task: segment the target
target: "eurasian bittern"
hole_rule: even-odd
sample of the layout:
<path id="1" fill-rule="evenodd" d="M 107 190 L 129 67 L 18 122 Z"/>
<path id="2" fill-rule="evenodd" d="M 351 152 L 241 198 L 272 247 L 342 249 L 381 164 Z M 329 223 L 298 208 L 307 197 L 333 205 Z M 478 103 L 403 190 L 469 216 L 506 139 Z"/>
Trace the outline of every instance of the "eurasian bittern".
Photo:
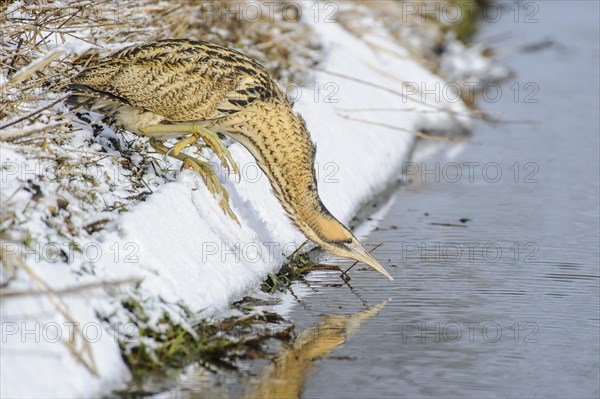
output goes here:
<path id="1" fill-rule="evenodd" d="M 237 219 L 229 207 L 227 193 L 219 182 L 213 169 L 209 164 L 182 152 L 185 147 L 195 144 L 200 138 L 215 152 L 225 166 L 237 171 L 236 165 L 225 146 L 221 143 L 218 134 L 230 137 L 242 144 L 255 158 L 259 166 L 269 179 L 275 195 L 292 221 L 307 237 L 332 254 L 357 260 L 368 265 L 391 279 L 390 275 L 361 245 L 354 235 L 328 211 L 319 197 L 314 166 L 316 150 L 302 117 L 294 112 L 285 96 L 262 66 L 252 59 L 236 51 L 209 42 L 185 40 L 165 40 L 126 48 L 96 62 L 73 79 L 71 103 L 82 104 L 88 108 L 112 116 L 116 124 L 139 135 L 150 137 L 150 143 L 157 152 L 171 156 L 182 161 L 184 167 L 191 167 L 203 175 L 212 194 L 221 194 L 220 205 L 232 218 Z M 163 140 L 187 136 L 171 147 L 164 146 Z"/>

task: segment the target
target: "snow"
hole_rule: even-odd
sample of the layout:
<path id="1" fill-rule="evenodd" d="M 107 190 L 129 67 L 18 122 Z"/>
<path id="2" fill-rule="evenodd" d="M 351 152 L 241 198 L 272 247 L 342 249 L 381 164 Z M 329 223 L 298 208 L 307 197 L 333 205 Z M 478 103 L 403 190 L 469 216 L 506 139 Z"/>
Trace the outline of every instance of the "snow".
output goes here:
<path id="1" fill-rule="evenodd" d="M 440 71 L 448 79 L 461 85 L 463 90 L 467 90 L 468 86 L 474 87 L 479 91 L 483 90 L 485 85 L 491 82 L 497 82 L 510 77 L 510 71 L 505 65 L 498 63 L 490 63 L 489 59 L 480 56 L 486 49 L 483 43 L 476 43 L 468 47 L 459 41 L 455 40 L 452 32 L 449 31 L 447 41 L 448 45 L 446 50 L 442 57 L 440 65 Z"/>
<path id="2" fill-rule="evenodd" d="M 190 171 L 181 172 L 175 180 L 162 185 L 145 200 L 130 208 L 107 227 L 87 247 L 99 251 L 93 259 L 93 276 L 75 273 L 72 264 L 40 260 L 29 265 L 55 290 L 93 281 L 114 281 L 132 278 L 142 282 L 138 288 L 127 285 L 66 296 L 62 299 L 73 318 L 82 325 L 95 326 L 101 337 L 95 342 L 89 337 L 92 356 L 87 360 L 96 365 L 98 376 L 94 376 L 69 351 L 65 344 L 48 339 L 49 322 L 59 323 L 63 339 L 68 336 L 67 320 L 52 307 L 45 296 L 11 299 L 2 303 L 2 343 L 0 397 L 73 397 L 102 395 L 123 387 L 130 375 L 122 359 L 115 332 L 98 318 L 111 315 L 111 321 L 128 322 L 119 312 L 118 295 L 134 295 L 145 303 L 151 319 L 156 321 L 165 310 L 178 319 L 176 304 L 183 304 L 202 318 L 218 317 L 226 312 L 229 304 L 256 289 L 268 273 L 277 271 L 286 258 L 305 239 L 289 221 L 273 195 L 267 179 L 259 173 L 252 157 L 240 144 L 230 145 L 231 155 L 240 164 L 241 180 L 222 172 L 224 185 L 231 196 L 230 203 L 240 222 L 240 227 L 224 214 L 197 174 Z M 447 112 L 431 113 L 431 106 L 408 101 L 396 94 L 336 75 L 345 74 L 402 92 L 402 82 L 445 83 L 408 56 L 398 57 L 393 54 L 408 54 L 404 48 L 389 39 L 381 44 L 394 52 L 380 52 L 344 29 L 341 24 L 320 22 L 313 25 L 326 50 L 327 58 L 312 76 L 320 91 L 303 87 L 295 108 L 305 119 L 317 147 L 318 185 L 324 204 L 343 222 L 348 222 L 364 204 L 400 177 L 403 162 L 409 161 L 415 138 L 412 134 L 345 119 L 342 115 L 353 115 L 351 109 L 368 109 L 356 117 L 413 131 L 425 126 L 445 130 L 459 130 L 469 123 L 466 119 L 457 119 Z M 461 102 L 448 103 L 443 100 L 432 105 L 466 113 Z M 8 148 L 2 147 L 2 163 L 21 157 Z M 17 190 L 14 179 L 2 187 L 3 197 Z M 412 112 L 377 111 L 382 108 L 406 109 Z M 30 287 L 24 280 L 20 286 Z M 376 40 L 382 40 L 380 31 Z"/>

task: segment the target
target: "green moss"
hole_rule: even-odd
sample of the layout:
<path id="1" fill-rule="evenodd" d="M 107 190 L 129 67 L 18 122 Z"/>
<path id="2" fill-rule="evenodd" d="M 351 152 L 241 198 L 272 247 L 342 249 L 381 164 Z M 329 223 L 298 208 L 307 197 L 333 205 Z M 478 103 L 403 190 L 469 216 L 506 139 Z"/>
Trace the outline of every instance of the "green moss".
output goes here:
<path id="1" fill-rule="evenodd" d="M 149 319 L 142 304 L 133 298 L 128 298 L 121 303 L 128 313 L 130 321 L 139 329 L 131 340 L 123 339 L 119 342 L 123 356 L 135 379 L 140 380 L 151 374 L 164 374 L 167 370 L 171 371 L 179 369 L 188 364 L 197 362 L 227 369 L 236 369 L 235 360 L 239 358 L 253 356 L 264 351 L 266 342 L 272 338 L 280 340 L 290 340 L 293 325 L 286 322 L 277 314 L 269 312 L 253 313 L 254 309 L 243 302 L 233 305 L 245 314 L 241 317 L 233 317 L 217 322 L 203 320 L 193 326 L 185 326 L 174 322 L 166 311 L 153 329 L 148 324 Z M 193 312 L 184 306 L 180 305 L 186 319 L 192 318 Z"/>
<path id="2" fill-rule="evenodd" d="M 482 8 L 489 0 L 447 0 L 447 2 L 455 5 L 460 8 L 462 17 L 459 21 L 448 24 L 442 24 L 441 27 L 442 31 L 454 31 L 457 38 L 463 42 L 467 42 L 472 39 L 472 38 L 477 31 L 477 27 Z"/>
<path id="3" fill-rule="evenodd" d="M 305 276 L 312 270 L 336 270 L 341 271 L 338 266 L 320 264 L 312 261 L 307 253 L 299 253 L 292 258 L 286 265 L 285 263 L 277 274 L 270 273 L 261 286 L 262 290 L 267 293 L 284 292 L 289 288 L 294 281 L 304 281 Z"/>
<path id="4" fill-rule="evenodd" d="M 33 239 L 31 234 L 28 230 L 25 232 L 25 236 L 23 240 L 23 243 L 26 248 L 32 248 L 33 244 Z"/>
<path id="5" fill-rule="evenodd" d="M 80 246 L 76 241 L 72 240 L 69 243 L 69 248 L 73 251 L 80 253 L 82 252 L 82 250 Z"/>
<path id="6" fill-rule="evenodd" d="M 262 290 L 268 293 L 272 293 L 278 291 L 283 292 L 295 281 L 302 281 L 305 275 L 317 265 L 317 264 L 311 261 L 307 253 L 300 253 L 291 259 L 289 263 L 283 265 L 279 272 L 277 274 L 269 273 L 268 277 L 263 283 L 261 287 Z"/>

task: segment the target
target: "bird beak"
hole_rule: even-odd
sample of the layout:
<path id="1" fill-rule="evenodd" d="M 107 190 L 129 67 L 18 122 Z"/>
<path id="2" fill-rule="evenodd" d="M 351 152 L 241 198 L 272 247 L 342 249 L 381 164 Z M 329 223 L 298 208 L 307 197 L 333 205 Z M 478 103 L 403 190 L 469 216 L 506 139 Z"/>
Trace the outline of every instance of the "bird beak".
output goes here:
<path id="1" fill-rule="evenodd" d="M 382 274 L 392 281 L 394 280 L 388 272 L 381 266 L 379 262 L 364 249 L 357 241 L 351 244 L 347 244 L 347 246 L 352 251 L 354 259 L 355 259 L 369 266 Z"/>

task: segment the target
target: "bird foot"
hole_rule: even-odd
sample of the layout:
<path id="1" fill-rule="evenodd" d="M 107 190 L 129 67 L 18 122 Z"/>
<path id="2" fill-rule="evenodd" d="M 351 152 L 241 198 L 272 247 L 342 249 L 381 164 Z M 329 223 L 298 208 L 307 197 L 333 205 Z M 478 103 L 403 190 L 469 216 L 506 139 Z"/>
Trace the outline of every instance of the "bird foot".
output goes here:
<path id="1" fill-rule="evenodd" d="M 212 149 L 213 151 L 221 161 L 223 167 L 227 168 L 228 171 L 233 171 L 234 174 L 239 174 L 239 170 L 228 149 L 221 141 L 217 134 L 211 131 L 204 128 L 200 127 L 201 131 L 196 133 L 201 137 L 208 147 Z"/>
<path id="2" fill-rule="evenodd" d="M 187 133 L 191 133 L 192 135 L 178 142 L 172 147 L 168 149 L 166 154 L 177 158 L 187 146 L 193 145 L 201 138 L 210 149 L 218 156 L 221 161 L 222 166 L 235 173 L 239 174 L 238 168 L 226 146 L 222 143 L 217 134 L 196 123 L 180 123 L 176 124 L 159 124 L 141 129 L 142 133 L 151 136 L 160 133 L 171 133 L 176 132 Z"/>
<path id="3" fill-rule="evenodd" d="M 210 193 L 219 198 L 219 205 L 229 217 L 235 221 L 240 226 L 240 222 L 232 210 L 229 205 L 229 195 L 225 189 L 221 184 L 214 170 L 211 165 L 198 159 L 184 153 L 172 151 L 173 147 L 169 148 L 165 146 L 162 142 L 156 139 L 151 139 L 150 142 L 151 146 L 159 153 L 171 156 L 183 162 L 182 169 L 192 169 L 198 172 L 202 177 Z"/>
<path id="4" fill-rule="evenodd" d="M 200 137 L 201 136 L 197 134 L 193 134 L 193 135 L 186 138 L 178 142 L 168 151 L 167 155 L 169 155 L 178 156 L 184 148 L 190 145 L 193 145 Z"/>
<path id="5" fill-rule="evenodd" d="M 228 216 L 239 225 L 241 225 L 237 217 L 230 207 L 229 202 L 229 194 L 221 184 L 211 166 L 206 163 L 191 157 L 186 157 L 183 162 L 182 169 L 192 169 L 197 171 L 202 176 L 207 187 L 210 193 L 216 197 L 220 196 L 219 205 Z"/>

